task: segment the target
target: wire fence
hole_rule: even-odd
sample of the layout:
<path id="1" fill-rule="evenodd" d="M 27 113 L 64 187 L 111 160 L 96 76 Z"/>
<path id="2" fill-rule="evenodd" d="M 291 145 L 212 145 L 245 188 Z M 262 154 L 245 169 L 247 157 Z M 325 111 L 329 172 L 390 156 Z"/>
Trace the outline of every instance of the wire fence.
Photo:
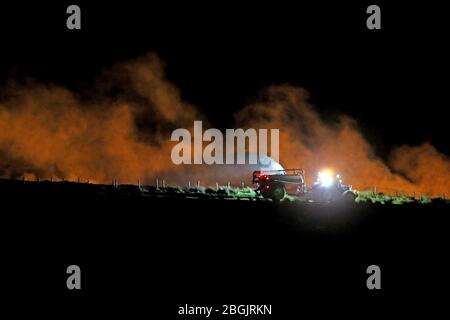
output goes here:
<path id="1" fill-rule="evenodd" d="M 385 195 L 401 197 L 408 197 L 414 199 L 421 199 L 422 197 L 433 198 L 438 198 L 446 200 L 448 199 L 448 193 L 443 192 L 441 193 L 426 193 L 414 190 L 404 190 L 377 185 L 375 186 L 368 186 L 355 189 L 360 192 L 370 193 L 374 195 Z M 175 184 L 176 187 L 186 188 L 190 189 L 195 188 L 203 188 L 208 187 L 217 189 L 224 188 L 243 188 L 252 187 L 252 185 L 243 181 L 239 182 L 233 181 L 235 182 L 228 181 L 225 183 L 216 182 L 212 185 L 202 185 L 201 180 L 187 180 L 185 184 Z M 91 184 L 91 179 L 87 178 L 84 179 L 80 178 L 73 180 L 67 180 L 63 178 L 53 179 L 52 177 L 45 179 L 41 179 L 38 177 L 26 177 L 24 176 L 19 179 L 11 179 L 18 181 L 39 183 L 48 182 L 65 182 L 78 183 Z M 153 184 L 148 184 L 145 186 L 152 186 L 157 188 L 165 188 L 175 185 L 169 185 L 165 178 L 156 177 Z M 116 187 L 123 185 L 131 185 L 128 183 L 121 184 L 117 178 L 113 178 L 111 181 L 111 186 Z M 136 179 L 136 183 L 130 183 L 134 185 L 139 188 L 143 187 L 144 185 L 140 179 Z"/>
<path id="2" fill-rule="evenodd" d="M 176 187 L 192 189 L 193 188 L 203 188 L 210 187 L 219 189 L 220 188 L 242 188 L 253 187 L 250 183 L 242 181 L 239 182 L 235 181 L 228 181 L 224 183 L 215 182 L 214 184 L 209 184 L 205 185 L 199 180 L 188 180 L 184 183 L 168 184 L 166 178 L 155 178 L 153 183 L 142 183 L 142 179 L 137 179 L 135 183 L 131 182 L 127 182 L 125 183 L 116 178 L 111 179 L 111 183 L 101 183 L 95 182 L 95 180 L 79 178 L 74 179 L 56 178 L 49 177 L 51 178 L 42 179 L 38 177 L 19 177 L 21 178 L 3 179 L 6 180 L 24 183 L 35 183 L 39 184 L 44 183 L 72 183 L 81 184 L 104 185 L 109 185 L 113 187 L 126 186 L 135 186 L 139 188 L 144 187 L 152 187 L 159 188 Z M 146 181 L 150 181 L 147 178 Z"/>

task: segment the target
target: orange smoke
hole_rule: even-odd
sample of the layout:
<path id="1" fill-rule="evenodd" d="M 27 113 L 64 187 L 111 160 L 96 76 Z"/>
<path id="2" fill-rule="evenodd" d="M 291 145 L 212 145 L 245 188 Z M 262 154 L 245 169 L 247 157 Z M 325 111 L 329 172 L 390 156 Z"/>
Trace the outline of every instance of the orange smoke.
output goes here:
<path id="1" fill-rule="evenodd" d="M 164 79 L 163 70 L 159 61 L 153 54 L 145 58 L 117 66 L 99 81 L 99 88 L 107 93 L 116 86 L 124 86 L 126 90 L 121 97 L 113 100 L 102 96 L 82 102 L 76 96 L 73 92 L 54 86 L 46 86 L 34 83 L 19 87 L 12 85 L 8 88 L 6 101 L 0 103 L 0 177 L 34 176 L 42 179 L 57 178 L 72 180 L 80 179 L 84 181 L 109 182 L 114 178 L 123 183 L 135 183 L 140 179 L 145 182 L 149 177 L 162 172 L 170 166 L 170 151 L 172 146 L 169 140 L 170 134 L 167 128 L 190 126 L 198 116 L 193 107 L 181 101 L 178 90 Z M 138 129 L 136 119 L 143 121 L 154 121 L 159 125 L 149 133 Z"/>
<path id="2" fill-rule="evenodd" d="M 225 169 L 219 165 L 207 167 L 190 165 L 176 166 L 171 163 L 170 154 L 174 143 L 169 141 L 171 132 L 178 127 L 191 128 L 194 120 L 205 120 L 203 115 L 193 106 L 183 101 L 177 88 L 165 79 L 163 65 L 154 54 L 133 61 L 119 64 L 98 79 L 94 97 L 81 98 L 78 94 L 59 87 L 34 83 L 18 86 L 13 83 L 3 90 L 0 105 L 0 177 L 20 177 L 24 176 L 44 179 L 59 178 L 107 183 L 117 178 L 121 183 L 151 182 L 157 176 L 165 178 L 172 183 L 184 183 L 201 179 L 203 184 L 230 181 L 229 172 L 250 177 L 251 172 Z M 261 99 L 256 103 L 248 106 L 235 115 L 235 128 L 280 128 L 280 160 L 284 167 L 301 167 L 307 170 L 310 182 L 321 168 L 330 167 L 341 173 L 345 181 L 352 184 L 357 188 L 368 188 L 374 186 L 404 191 L 438 195 L 450 190 L 450 163 L 448 157 L 440 153 L 428 144 L 413 147 L 405 146 L 393 150 L 389 165 L 376 157 L 372 148 L 359 131 L 354 120 L 344 116 L 332 123 L 324 120 L 308 102 L 308 94 L 304 90 L 287 85 L 270 87 L 262 92 Z"/>
<path id="3" fill-rule="evenodd" d="M 375 155 L 373 149 L 360 132 L 355 121 L 343 115 L 336 122 L 326 122 L 313 108 L 308 102 L 308 93 L 302 89 L 286 85 L 271 87 L 263 91 L 259 102 L 249 106 L 235 116 L 238 125 L 260 128 L 280 128 L 280 159 L 284 167 L 301 167 L 306 169 L 308 180 L 315 179 L 318 171 L 325 167 L 330 167 L 341 174 L 346 182 L 350 183 L 357 189 L 367 189 L 376 186 L 378 190 L 387 193 L 392 193 L 396 191 L 412 194 L 413 192 L 434 195 L 441 195 L 450 191 L 450 162 L 448 157 L 438 152 L 435 148 L 428 144 L 413 147 L 403 146 L 393 151 L 390 165 L 385 163 Z"/>

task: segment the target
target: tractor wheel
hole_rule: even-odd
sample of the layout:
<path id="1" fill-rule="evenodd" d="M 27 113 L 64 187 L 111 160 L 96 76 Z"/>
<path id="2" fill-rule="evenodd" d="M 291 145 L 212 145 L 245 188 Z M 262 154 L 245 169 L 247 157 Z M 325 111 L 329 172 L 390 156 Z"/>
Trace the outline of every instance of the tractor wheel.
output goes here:
<path id="1" fill-rule="evenodd" d="M 355 203 L 356 195 L 354 192 L 350 191 L 345 191 L 342 196 L 342 202 L 350 204 Z"/>
<path id="2" fill-rule="evenodd" d="M 285 188 L 281 185 L 277 185 L 279 184 L 271 186 L 270 194 L 270 198 L 275 202 L 279 202 L 279 201 L 283 200 L 286 194 Z"/>

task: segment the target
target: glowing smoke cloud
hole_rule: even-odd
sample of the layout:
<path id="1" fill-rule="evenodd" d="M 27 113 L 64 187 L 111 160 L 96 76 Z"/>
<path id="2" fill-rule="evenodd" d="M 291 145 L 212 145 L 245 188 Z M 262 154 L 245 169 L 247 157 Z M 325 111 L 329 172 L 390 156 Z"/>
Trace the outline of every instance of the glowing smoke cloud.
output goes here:
<path id="1" fill-rule="evenodd" d="M 251 168 L 235 166 L 229 169 L 220 166 L 175 166 L 170 159 L 171 148 L 170 133 L 178 127 L 191 129 L 194 120 L 201 120 L 208 126 L 207 120 L 197 108 L 182 100 L 178 89 L 164 78 L 164 65 L 154 54 L 130 62 L 118 64 L 111 70 L 100 76 L 93 92 L 87 97 L 80 98 L 79 94 L 60 87 L 31 82 L 24 85 L 18 85 L 11 81 L 9 85 L 1 90 L 0 111 L 0 177 L 54 178 L 77 179 L 108 183 L 115 177 L 122 183 L 136 183 L 138 179 L 145 183 L 152 183 L 155 177 L 163 177 L 171 184 L 200 180 L 204 184 L 224 183 L 233 179 L 243 181 L 251 177 Z M 287 168 L 302 168 L 315 176 L 322 167 L 331 167 L 343 175 L 344 180 L 360 189 L 376 185 L 404 190 L 435 194 L 448 193 L 450 189 L 450 163 L 448 157 L 440 153 L 430 144 L 415 146 L 403 146 L 394 150 L 389 164 L 376 157 L 370 145 L 360 132 L 355 121 L 343 115 L 336 123 L 325 122 L 308 102 L 308 94 L 303 89 L 286 85 L 269 87 L 262 91 L 260 99 L 237 113 L 235 127 L 262 129 L 280 128 L 280 162 Z"/>

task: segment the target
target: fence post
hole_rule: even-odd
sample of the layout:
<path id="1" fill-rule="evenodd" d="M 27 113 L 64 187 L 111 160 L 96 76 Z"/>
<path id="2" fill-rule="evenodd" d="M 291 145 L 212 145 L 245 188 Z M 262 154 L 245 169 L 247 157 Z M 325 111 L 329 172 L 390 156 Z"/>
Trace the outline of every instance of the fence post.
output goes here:
<path id="1" fill-rule="evenodd" d="M 227 186 L 228 190 L 230 187 L 230 182 L 228 181 Z"/>
<path id="2" fill-rule="evenodd" d="M 165 178 L 164 180 L 163 178 L 162 183 L 162 187 L 165 188 L 166 188 Z"/>
<path id="3" fill-rule="evenodd" d="M 373 188 L 373 194 L 376 195 L 377 193 L 377 188 L 375 185 Z"/>
<path id="4" fill-rule="evenodd" d="M 191 186 L 191 181 L 188 181 L 188 187 L 190 190 Z"/>
<path id="5" fill-rule="evenodd" d="M 216 191 L 220 190 L 219 189 L 219 185 L 217 181 L 216 183 Z"/>
<path id="6" fill-rule="evenodd" d="M 241 182 L 241 187 L 244 188 L 245 186 L 244 182 Z"/>

